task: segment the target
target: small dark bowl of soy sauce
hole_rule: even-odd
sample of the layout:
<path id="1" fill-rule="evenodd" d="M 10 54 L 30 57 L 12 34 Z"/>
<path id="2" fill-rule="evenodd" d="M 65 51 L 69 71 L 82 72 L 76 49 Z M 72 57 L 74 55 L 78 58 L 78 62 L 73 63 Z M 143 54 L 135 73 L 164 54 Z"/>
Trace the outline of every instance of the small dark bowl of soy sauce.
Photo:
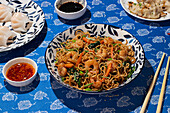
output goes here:
<path id="1" fill-rule="evenodd" d="M 67 0 L 56 0 L 55 4 L 54 4 L 57 14 L 61 17 L 65 19 L 71 20 L 76 19 L 80 17 L 84 14 L 86 10 L 87 4 L 86 0 L 78 0 L 80 1 L 75 0 L 71 1 Z"/>
<path id="2" fill-rule="evenodd" d="M 60 6 L 59 5 L 59 10 L 65 12 L 66 13 L 70 13 L 79 11 L 83 9 L 83 7 L 80 3 L 76 2 L 67 2 L 65 3 Z"/>

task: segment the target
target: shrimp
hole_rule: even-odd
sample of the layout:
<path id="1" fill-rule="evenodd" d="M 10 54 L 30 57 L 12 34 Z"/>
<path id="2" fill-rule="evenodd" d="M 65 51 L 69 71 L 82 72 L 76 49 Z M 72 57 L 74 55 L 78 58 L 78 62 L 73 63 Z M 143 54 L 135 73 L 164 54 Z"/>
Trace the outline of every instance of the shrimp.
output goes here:
<path id="1" fill-rule="evenodd" d="M 107 67 L 110 63 L 112 64 L 111 67 L 111 71 L 117 70 L 116 69 L 118 65 L 115 61 L 108 61 L 107 63 Z"/>
<path id="2" fill-rule="evenodd" d="M 84 44 L 82 40 L 81 39 L 77 39 L 79 40 L 76 40 L 76 42 L 71 44 L 72 48 L 83 48 L 84 46 Z"/>
<path id="3" fill-rule="evenodd" d="M 91 85 L 98 89 L 99 88 L 101 87 L 102 83 L 101 81 L 94 78 L 90 78 L 90 82 L 94 84 Z"/>
<path id="4" fill-rule="evenodd" d="M 90 72 L 98 74 L 96 73 L 99 73 L 99 66 L 98 62 L 94 59 L 93 60 L 89 60 L 85 62 L 85 70 L 90 70 L 91 68 L 91 71 Z"/>
<path id="5" fill-rule="evenodd" d="M 64 66 L 64 63 L 62 63 L 58 65 L 58 71 L 59 75 L 63 77 L 66 76 L 67 72 L 67 70 Z"/>
<path id="6" fill-rule="evenodd" d="M 104 39 L 104 44 L 110 44 L 114 43 L 114 40 L 110 37 L 108 37 Z"/>
<path id="7" fill-rule="evenodd" d="M 97 52 L 98 56 L 99 56 L 103 58 L 105 58 L 107 56 L 107 52 L 106 49 L 101 49 Z"/>
<path id="8" fill-rule="evenodd" d="M 125 50 L 121 50 L 119 53 L 120 57 L 125 60 L 127 58 L 128 52 Z"/>
<path id="9" fill-rule="evenodd" d="M 78 58 L 78 53 L 74 51 L 71 51 L 66 54 L 67 61 L 71 62 L 76 63 Z"/>

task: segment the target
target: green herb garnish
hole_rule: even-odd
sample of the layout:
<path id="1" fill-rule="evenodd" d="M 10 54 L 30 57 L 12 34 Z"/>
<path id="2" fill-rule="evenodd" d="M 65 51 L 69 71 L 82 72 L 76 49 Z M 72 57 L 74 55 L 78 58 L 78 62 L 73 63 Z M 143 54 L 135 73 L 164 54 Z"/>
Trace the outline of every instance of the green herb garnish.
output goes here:
<path id="1" fill-rule="evenodd" d="M 93 58 L 96 59 L 98 59 L 98 57 Z"/>
<path id="2" fill-rule="evenodd" d="M 88 45 L 89 50 L 90 49 L 94 48 L 98 45 L 100 45 L 100 42 L 98 41 L 94 42 L 96 43 L 92 43 Z"/>
<path id="3" fill-rule="evenodd" d="M 61 77 L 61 80 L 64 81 L 64 77 Z"/>
<path id="4" fill-rule="evenodd" d="M 58 62 L 58 58 L 56 58 L 54 63 L 57 63 Z"/>
<path id="5" fill-rule="evenodd" d="M 83 37 L 86 37 L 86 35 L 83 35 Z"/>
<path id="6" fill-rule="evenodd" d="M 77 80 L 78 73 L 76 72 L 74 72 L 74 81 L 78 81 Z"/>
<path id="7" fill-rule="evenodd" d="M 115 46 L 117 44 L 115 43 L 111 45 Z"/>
<path id="8" fill-rule="evenodd" d="M 78 72 L 81 74 L 83 74 L 83 72 L 81 71 Z"/>
<path id="9" fill-rule="evenodd" d="M 88 75 L 86 74 L 90 71 L 86 70 L 86 72 L 84 76 L 87 77 Z"/>
<path id="10" fill-rule="evenodd" d="M 92 89 L 88 88 L 86 88 L 85 91 L 92 91 Z"/>
<path id="11" fill-rule="evenodd" d="M 75 43 L 76 41 L 77 40 L 73 40 L 71 41 Z"/>
<path id="12" fill-rule="evenodd" d="M 100 49 L 97 48 L 95 48 L 95 52 L 96 52 Z"/>
<path id="13" fill-rule="evenodd" d="M 86 53 L 90 51 L 86 50 L 85 50 Z"/>
<path id="14" fill-rule="evenodd" d="M 80 85 L 81 81 L 81 78 L 79 78 L 78 83 L 79 87 L 81 87 L 81 83 Z"/>
<path id="15" fill-rule="evenodd" d="M 119 53 L 121 50 L 116 51 Z"/>
<path id="16" fill-rule="evenodd" d="M 93 84 L 94 83 L 91 83 L 84 85 L 84 87 L 87 87 Z"/>
<path id="17" fill-rule="evenodd" d="M 133 74 L 135 70 L 135 66 L 131 67 L 131 70 L 128 75 L 127 78 L 130 78 L 132 74 Z"/>
<path id="18" fill-rule="evenodd" d="M 111 58 L 106 59 L 109 61 L 110 61 L 113 59 Z"/>
<path id="19" fill-rule="evenodd" d="M 106 77 L 102 76 L 102 78 L 106 78 L 109 79 L 109 77 Z"/>
<path id="20" fill-rule="evenodd" d="M 65 48 L 66 51 L 76 51 L 77 53 L 78 49 L 67 49 Z"/>

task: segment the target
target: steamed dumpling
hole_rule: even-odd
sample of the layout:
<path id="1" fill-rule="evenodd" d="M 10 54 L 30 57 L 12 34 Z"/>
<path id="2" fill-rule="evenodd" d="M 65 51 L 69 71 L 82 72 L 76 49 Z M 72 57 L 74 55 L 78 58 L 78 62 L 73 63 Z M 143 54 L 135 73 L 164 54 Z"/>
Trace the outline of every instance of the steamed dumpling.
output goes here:
<path id="1" fill-rule="evenodd" d="M 25 32 L 31 27 L 32 23 L 29 19 L 28 16 L 23 13 L 19 12 L 18 12 L 14 14 L 11 19 L 11 24 L 14 31 L 19 32 Z"/>
<path id="2" fill-rule="evenodd" d="M 168 0 L 166 0 L 164 3 L 165 7 L 164 5 L 165 9 L 165 11 L 166 9 L 169 14 L 170 12 L 170 1 Z"/>
<path id="3" fill-rule="evenodd" d="M 138 3 L 130 2 L 129 3 L 129 8 L 130 12 L 135 14 L 141 17 L 152 19 L 159 19 L 160 17 L 164 17 L 168 14 L 165 12 L 163 11 L 167 11 L 168 12 L 170 10 L 169 7 L 170 9 L 170 4 L 167 3 L 170 3 L 168 0 L 137 0 Z"/>
<path id="4" fill-rule="evenodd" d="M 8 39 L 11 39 L 15 37 L 17 35 L 15 33 L 11 32 L 9 28 L 5 26 L 0 26 L 0 46 L 7 46 L 7 43 Z"/>
<path id="5" fill-rule="evenodd" d="M 3 4 L 0 4 L 0 22 L 5 22 L 10 21 L 13 14 L 13 9 Z"/>

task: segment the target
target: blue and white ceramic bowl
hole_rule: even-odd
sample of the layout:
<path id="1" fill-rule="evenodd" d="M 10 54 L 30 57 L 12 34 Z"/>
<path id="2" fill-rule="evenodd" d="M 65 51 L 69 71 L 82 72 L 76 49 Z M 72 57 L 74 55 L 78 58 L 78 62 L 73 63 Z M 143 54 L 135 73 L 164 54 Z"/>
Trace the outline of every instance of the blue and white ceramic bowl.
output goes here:
<path id="1" fill-rule="evenodd" d="M 57 81 L 59 83 L 68 88 L 73 89 L 80 92 L 90 94 L 98 94 L 107 93 L 111 91 L 113 91 L 123 86 L 124 86 L 133 80 L 134 80 L 134 78 L 138 76 L 142 69 L 144 65 L 144 61 L 145 57 L 144 55 L 144 51 L 141 45 L 137 39 L 132 35 L 126 31 L 114 26 L 103 24 L 84 24 L 86 25 L 82 25 L 70 28 L 56 35 L 49 45 L 46 50 L 45 57 L 45 61 L 47 68 L 50 73 Z M 123 83 L 119 85 L 119 87 L 105 91 L 100 92 L 88 91 L 84 91 L 73 88 L 67 84 L 63 83 L 61 78 L 57 71 L 57 66 L 56 68 L 55 64 L 56 48 L 60 48 L 61 47 L 60 43 L 66 41 L 67 39 L 71 39 L 75 37 L 75 31 L 77 30 L 81 30 L 85 32 L 89 32 L 91 35 L 92 36 L 107 36 L 111 37 L 120 41 L 122 41 L 122 43 L 126 43 L 126 39 L 128 41 L 128 45 L 132 45 L 132 47 L 135 53 L 136 63 L 132 65 L 136 68 L 132 76 Z"/>

